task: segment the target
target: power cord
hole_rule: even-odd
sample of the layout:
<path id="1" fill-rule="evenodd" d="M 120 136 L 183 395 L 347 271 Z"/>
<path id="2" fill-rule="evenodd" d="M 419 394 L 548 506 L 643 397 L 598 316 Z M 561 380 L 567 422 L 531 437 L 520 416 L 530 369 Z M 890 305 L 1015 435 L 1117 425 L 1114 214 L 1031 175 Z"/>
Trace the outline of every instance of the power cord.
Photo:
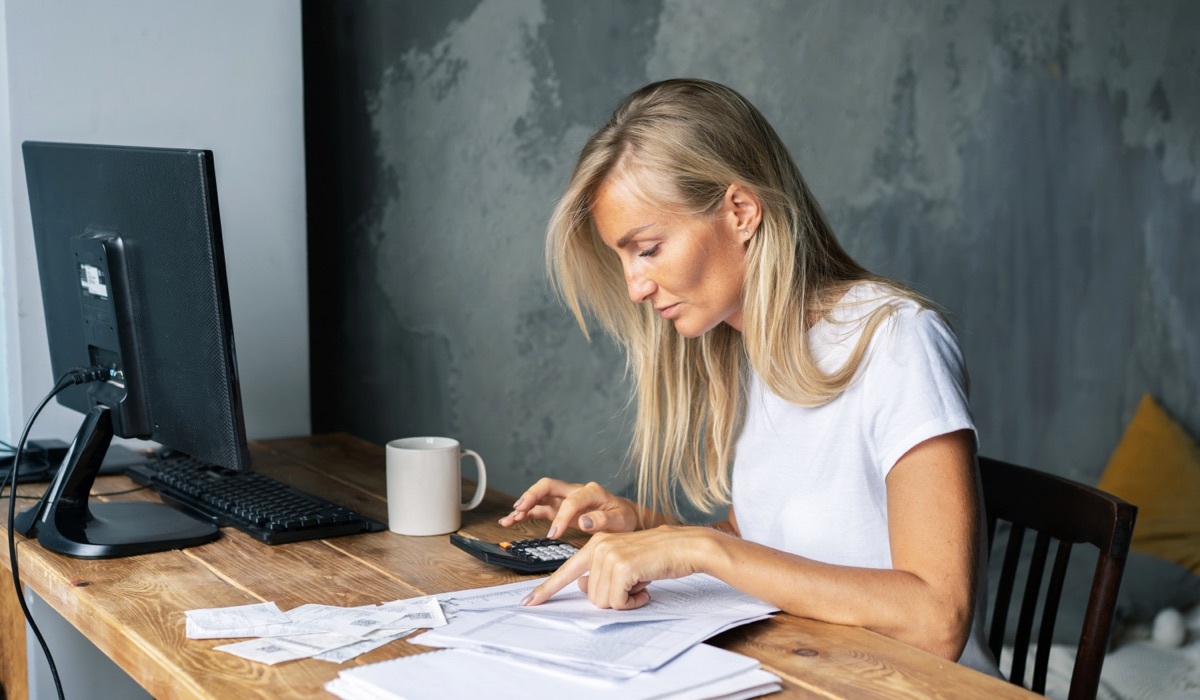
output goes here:
<path id="1" fill-rule="evenodd" d="M 26 621 L 33 632 L 44 654 L 49 666 L 59 700 L 63 700 L 64 696 L 59 674 L 48 647 L 27 606 L 20 579 L 19 568 L 14 531 L 16 492 L 20 462 L 31 427 L 42 410 L 58 393 L 72 386 L 103 380 L 113 375 L 113 369 L 98 367 L 72 369 L 63 374 L 56 383 L 54 387 L 40 402 L 26 423 L 17 444 L 13 449 L 13 462 L 7 479 L 0 486 L 0 490 L 6 485 L 10 487 L 7 517 L 7 532 L 8 548 L 14 587 Z"/>

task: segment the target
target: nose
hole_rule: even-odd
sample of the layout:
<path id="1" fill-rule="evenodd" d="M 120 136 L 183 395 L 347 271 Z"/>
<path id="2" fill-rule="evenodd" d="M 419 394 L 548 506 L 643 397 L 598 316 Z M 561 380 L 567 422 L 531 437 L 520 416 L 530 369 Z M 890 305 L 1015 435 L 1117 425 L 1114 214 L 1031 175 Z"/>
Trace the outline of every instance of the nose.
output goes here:
<path id="1" fill-rule="evenodd" d="M 655 283 L 650 279 L 644 276 L 636 274 L 626 268 L 627 289 L 630 299 L 635 303 L 640 303 L 646 300 L 656 291 L 657 287 Z"/>

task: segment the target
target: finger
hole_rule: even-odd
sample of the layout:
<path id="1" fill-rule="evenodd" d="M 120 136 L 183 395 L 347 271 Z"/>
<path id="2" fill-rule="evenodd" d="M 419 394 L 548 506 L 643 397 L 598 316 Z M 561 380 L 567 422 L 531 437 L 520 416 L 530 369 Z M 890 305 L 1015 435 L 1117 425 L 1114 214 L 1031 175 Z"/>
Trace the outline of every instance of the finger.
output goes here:
<path id="1" fill-rule="evenodd" d="M 636 529 L 636 522 L 630 522 L 630 514 L 622 510 L 594 510 L 578 517 L 579 529 L 589 533 L 606 532 L 628 532 Z"/>
<path id="2" fill-rule="evenodd" d="M 521 605 L 529 606 L 541 604 L 570 583 L 578 579 L 590 569 L 590 554 L 586 546 L 570 558 L 541 584 L 535 588 L 521 601 Z"/>
<path id="3" fill-rule="evenodd" d="M 642 590 L 635 593 L 631 590 L 629 595 L 623 603 L 613 606 L 614 609 L 625 610 L 631 610 L 645 606 L 650 601 L 650 595 L 648 591 Z"/>
<path id="4" fill-rule="evenodd" d="M 552 506 L 544 505 L 539 505 L 520 515 L 519 520 L 525 520 L 542 519 L 553 520 L 560 507 L 559 503 Z"/>
<path id="5" fill-rule="evenodd" d="M 591 482 L 574 490 L 560 503 L 546 537 L 554 538 L 562 535 L 566 529 L 577 522 L 577 517 L 584 513 L 594 514 L 596 507 L 612 502 L 615 497 L 597 483 Z"/>
<path id="6" fill-rule="evenodd" d="M 585 504 L 581 503 L 576 499 L 568 497 L 559 506 L 556 513 L 553 516 L 551 525 L 548 530 L 546 537 L 551 538 L 555 538 L 561 536 L 576 521 L 576 517 L 580 511 L 584 509 Z"/>
<path id="7" fill-rule="evenodd" d="M 536 482 L 528 489 L 518 497 L 513 506 L 514 511 L 524 512 L 540 504 L 552 503 L 556 500 L 560 501 L 580 486 L 574 484 L 569 484 L 565 482 L 547 477 L 543 477 Z"/>
<path id="8" fill-rule="evenodd" d="M 649 602 L 650 598 L 650 593 L 646 590 L 651 582 L 647 581 L 641 581 L 637 583 L 628 591 L 627 596 L 631 601 L 628 605 L 630 606 L 621 609 L 631 609 L 643 606 Z M 586 574 L 578 579 L 577 584 L 581 591 L 587 595 L 591 576 Z M 644 598 L 637 597 L 644 592 Z"/>

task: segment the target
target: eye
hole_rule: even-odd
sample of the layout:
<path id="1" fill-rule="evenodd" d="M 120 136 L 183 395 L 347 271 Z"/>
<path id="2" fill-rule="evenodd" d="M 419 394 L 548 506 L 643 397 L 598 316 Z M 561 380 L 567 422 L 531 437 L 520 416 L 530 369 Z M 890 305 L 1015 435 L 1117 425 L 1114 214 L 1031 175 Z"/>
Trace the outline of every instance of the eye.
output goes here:
<path id="1" fill-rule="evenodd" d="M 658 252 L 660 248 L 660 244 L 656 244 L 651 248 L 647 250 L 643 251 L 638 254 L 638 257 L 650 257 L 654 256 Z"/>

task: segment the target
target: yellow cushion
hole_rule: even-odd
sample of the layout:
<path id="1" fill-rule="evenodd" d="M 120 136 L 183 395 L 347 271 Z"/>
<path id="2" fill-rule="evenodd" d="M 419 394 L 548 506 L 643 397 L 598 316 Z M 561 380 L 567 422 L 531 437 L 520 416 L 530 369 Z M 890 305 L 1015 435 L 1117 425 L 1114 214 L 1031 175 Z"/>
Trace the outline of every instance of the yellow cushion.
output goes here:
<path id="1" fill-rule="evenodd" d="M 1148 393 L 1143 398 L 1099 481 L 1098 488 L 1136 505 L 1138 509 L 1131 549 L 1158 556 L 1178 563 L 1200 575 L 1200 446 Z"/>

